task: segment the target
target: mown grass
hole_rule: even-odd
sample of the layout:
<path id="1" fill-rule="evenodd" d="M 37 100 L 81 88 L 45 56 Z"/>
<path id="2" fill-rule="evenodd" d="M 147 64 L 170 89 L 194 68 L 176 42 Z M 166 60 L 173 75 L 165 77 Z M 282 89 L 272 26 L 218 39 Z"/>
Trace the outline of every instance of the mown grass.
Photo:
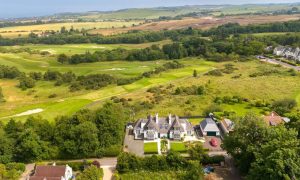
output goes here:
<path id="1" fill-rule="evenodd" d="M 144 143 L 144 154 L 156 154 L 158 153 L 158 149 L 157 142 L 150 142 L 152 143 L 148 142 L 150 143 Z"/>
<path id="2" fill-rule="evenodd" d="M 99 51 L 110 50 L 119 48 L 128 49 L 137 49 L 149 47 L 155 44 L 157 45 L 161 45 L 169 43 L 171 43 L 171 40 L 165 40 L 163 41 L 155 42 L 139 44 L 76 44 L 56 45 L 35 44 L 29 44 L 13 46 L 6 46 L 0 47 L 10 50 L 18 50 L 22 48 L 28 48 L 32 50 L 45 51 L 46 51 L 54 55 L 61 54 L 63 53 L 69 55 L 76 54 L 80 54 L 84 53 L 88 51 L 90 52 Z"/>
<path id="3" fill-rule="evenodd" d="M 187 151 L 185 144 L 182 142 L 171 142 L 170 145 L 171 150 L 182 153 L 188 152 Z"/>

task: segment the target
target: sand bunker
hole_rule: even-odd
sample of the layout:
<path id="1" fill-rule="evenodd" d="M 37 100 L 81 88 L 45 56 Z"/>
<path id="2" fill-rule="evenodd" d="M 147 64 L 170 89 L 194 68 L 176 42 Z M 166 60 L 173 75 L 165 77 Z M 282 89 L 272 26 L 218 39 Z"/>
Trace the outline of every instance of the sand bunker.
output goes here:
<path id="1" fill-rule="evenodd" d="M 30 115 L 39 113 L 44 111 L 45 110 L 39 108 L 37 109 L 30 110 L 14 115 L 10 117 L 17 117 Z"/>
<path id="2" fill-rule="evenodd" d="M 125 68 L 113 68 L 109 69 L 106 70 L 110 71 L 118 71 L 125 70 Z"/>

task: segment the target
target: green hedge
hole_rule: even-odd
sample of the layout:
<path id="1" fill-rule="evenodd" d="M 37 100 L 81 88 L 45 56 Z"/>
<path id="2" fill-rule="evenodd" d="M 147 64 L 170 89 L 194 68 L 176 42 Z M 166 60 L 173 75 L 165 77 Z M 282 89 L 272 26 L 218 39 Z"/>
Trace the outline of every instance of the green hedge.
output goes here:
<path id="1" fill-rule="evenodd" d="M 56 165 L 67 165 L 71 167 L 73 171 L 83 171 L 85 166 L 90 166 L 92 163 L 92 161 L 90 161 L 82 162 L 84 161 L 80 162 L 71 162 L 66 161 L 62 162 L 57 162 Z"/>
<path id="2" fill-rule="evenodd" d="M 222 155 L 218 155 L 214 156 L 205 156 L 205 157 L 202 161 L 201 163 L 204 164 L 218 164 L 225 161 L 225 157 Z"/>

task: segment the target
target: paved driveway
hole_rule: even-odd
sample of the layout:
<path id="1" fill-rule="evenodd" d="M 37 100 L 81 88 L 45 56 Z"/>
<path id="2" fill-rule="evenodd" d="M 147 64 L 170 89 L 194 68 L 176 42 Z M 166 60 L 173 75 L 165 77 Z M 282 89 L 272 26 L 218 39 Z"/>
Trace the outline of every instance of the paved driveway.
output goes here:
<path id="1" fill-rule="evenodd" d="M 126 152 L 130 152 L 135 154 L 139 156 L 144 156 L 144 141 L 142 140 L 134 140 L 134 136 L 129 134 L 129 132 L 127 128 L 126 133 L 124 140 L 124 151 Z"/>
<path id="2" fill-rule="evenodd" d="M 217 137 L 205 136 L 205 143 L 203 144 L 204 148 L 210 149 L 208 150 L 212 152 L 219 151 L 223 151 L 223 150 L 220 146 L 222 142 L 220 138 L 221 137 Z M 213 138 L 217 140 L 217 147 L 215 147 L 210 144 L 210 142 L 212 138 Z"/>

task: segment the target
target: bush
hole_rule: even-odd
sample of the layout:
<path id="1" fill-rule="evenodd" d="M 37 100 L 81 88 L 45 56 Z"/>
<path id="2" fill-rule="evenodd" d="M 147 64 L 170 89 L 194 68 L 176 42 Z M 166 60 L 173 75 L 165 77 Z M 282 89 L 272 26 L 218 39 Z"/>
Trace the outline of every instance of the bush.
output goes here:
<path id="1" fill-rule="evenodd" d="M 35 80 L 29 77 L 22 77 L 19 81 L 19 86 L 21 89 L 26 90 L 28 88 L 33 88 L 35 85 Z"/>
<path id="2" fill-rule="evenodd" d="M 203 161 L 202 159 L 202 164 L 220 164 L 220 163 L 225 161 L 225 157 L 221 155 L 218 155 L 214 156 L 204 156 Z"/>
<path id="3" fill-rule="evenodd" d="M 286 113 L 291 112 L 292 109 L 297 106 L 297 102 L 293 99 L 281 99 L 283 100 L 278 100 L 272 103 L 272 106 L 273 110 L 282 115 Z"/>
<path id="4" fill-rule="evenodd" d="M 24 163 L 9 163 L 7 164 L 6 165 L 6 169 L 9 170 L 14 170 L 12 169 L 19 171 L 20 172 L 24 172 L 26 168 Z"/>
<path id="5" fill-rule="evenodd" d="M 49 98 L 53 98 L 57 97 L 57 94 L 52 94 L 47 97 Z"/>
<path id="6" fill-rule="evenodd" d="M 206 73 L 205 75 L 214 76 L 222 76 L 222 74 L 221 70 L 217 69 L 213 70 L 212 70 Z"/>

